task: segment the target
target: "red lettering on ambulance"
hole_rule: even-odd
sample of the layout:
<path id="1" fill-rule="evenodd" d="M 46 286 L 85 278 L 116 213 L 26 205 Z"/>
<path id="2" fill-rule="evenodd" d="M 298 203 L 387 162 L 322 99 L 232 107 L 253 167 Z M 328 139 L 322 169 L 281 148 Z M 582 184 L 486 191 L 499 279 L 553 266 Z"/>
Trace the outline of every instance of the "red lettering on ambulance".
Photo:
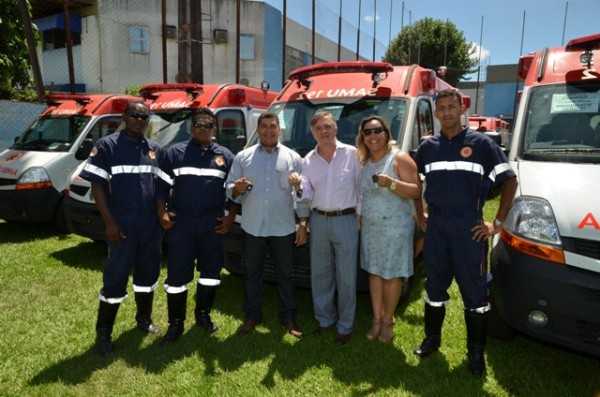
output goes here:
<path id="1" fill-rule="evenodd" d="M 580 229 L 590 226 L 596 229 L 596 230 L 600 230 L 600 225 L 591 212 L 585 215 L 585 216 L 579 224 L 578 227 Z"/>

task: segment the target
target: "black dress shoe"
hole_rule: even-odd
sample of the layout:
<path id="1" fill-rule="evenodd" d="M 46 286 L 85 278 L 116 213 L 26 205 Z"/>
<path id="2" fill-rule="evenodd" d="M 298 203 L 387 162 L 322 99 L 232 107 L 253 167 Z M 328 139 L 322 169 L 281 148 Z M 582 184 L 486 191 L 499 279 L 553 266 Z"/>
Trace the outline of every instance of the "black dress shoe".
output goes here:
<path id="1" fill-rule="evenodd" d="M 144 320 L 139 320 L 141 321 L 137 321 L 137 328 L 142 331 L 146 333 L 152 334 L 156 334 L 160 333 L 160 328 L 154 324 L 150 321 Z"/>
<path id="2" fill-rule="evenodd" d="M 352 333 L 344 334 L 336 333 L 335 342 L 340 345 L 344 345 L 351 341 Z"/>
<path id="3" fill-rule="evenodd" d="M 255 328 L 258 323 L 257 321 L 249 319 L 248 319 L 237 329 L 236 333 L 241 336 L 247 335 L 254 331 Z"/>
<path id="4" fill-rule="evenodd" d="M 415 354 L 422 358 L 424 358 L 439 350 L 440 344 L 440 340 L 436 338 L 426 337 L 422 342 L 420 346 L 414 350 Z"/>
<path id="5" fill-rule="evenodd" d="M 179 339 L 179 337 L 183 334 L 184 328 L 184 321 L 173 321 L 169 326 L 165 335 L 161 341 L 162 344 L 172 343 Z"/>

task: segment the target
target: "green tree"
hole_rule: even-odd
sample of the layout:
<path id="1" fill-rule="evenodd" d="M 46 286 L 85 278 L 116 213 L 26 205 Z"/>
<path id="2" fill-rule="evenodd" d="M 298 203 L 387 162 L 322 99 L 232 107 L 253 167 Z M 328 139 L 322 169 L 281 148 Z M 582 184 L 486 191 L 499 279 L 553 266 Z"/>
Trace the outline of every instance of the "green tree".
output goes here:
<path id="1" fill-rule="evenodd" d="M 445 80 L 454 85 L 465 75 L 471 72 L 477 62 L 472 57 L 475 51 L 472 44 L 466 41 L 462 31 L 459 31 L 453 23 L 429 18 L 425 18 L 409 26 L 404 27 L 400 33 L 394 38 L 385 55 L 384 60 L 396 65 L 405 65 L 418 63 L 422 66 L 435 70 L 440 66 L 446 66 L 448 70 Z"/>
<path id="2" fill-rule="evenodd" d="M 0 98 L 11 98 L 16 95 L 16 90 L 30 89 L 31 83 L 30 68 L 28 56 L 28 52 L 22 18 L 15 0 L 0 0 L 0 45 Z"/>

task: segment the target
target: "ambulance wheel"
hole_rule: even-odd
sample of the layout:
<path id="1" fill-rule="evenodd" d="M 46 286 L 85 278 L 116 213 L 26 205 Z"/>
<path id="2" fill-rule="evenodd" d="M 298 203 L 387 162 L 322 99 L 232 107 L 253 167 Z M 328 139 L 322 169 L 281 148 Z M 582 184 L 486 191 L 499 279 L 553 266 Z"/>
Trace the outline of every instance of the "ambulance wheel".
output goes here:
<path id="1" fill-rule="evenodd" d="M 515 336 L 516 332 L 500 315 L 496 308 L 492 297 L 491 302 L 491 309 L 488 314 L 488 335 L 496 339 L 507 341 L 512 340 Z"/>

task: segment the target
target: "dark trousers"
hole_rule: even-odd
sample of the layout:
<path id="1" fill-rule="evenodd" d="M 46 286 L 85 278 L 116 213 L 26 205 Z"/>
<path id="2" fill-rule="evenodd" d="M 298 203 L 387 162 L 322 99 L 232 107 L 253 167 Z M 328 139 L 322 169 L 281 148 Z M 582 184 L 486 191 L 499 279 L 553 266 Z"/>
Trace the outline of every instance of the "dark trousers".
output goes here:
<path id="1" fill-rule="evenodd" d="M 447 291 L 454 277 L 457 282 L 466 309 L 474 309 L 486 306 L 488 302 L 487 293 L 487 274 L 486 263 L 487 243 L 473 240 L 471 229 L 481 221 L 478 215 L 446 216 L 433 213 L 429 218 L 426 232 L 424 252 L 425 267 L 427 275 L 426 290 L 430 302 L 446 302 L 449 298 Z"/>
<path id="2" fill-rule="evenodd" d="M 246 268 L 245 293 L 246 297 L 244 310 L 245 310 L 246 319 L 260 322 L 262 318 L 263 277 L 264 265 L 267 249 L 269 249 L 276 269 L 278 282 L 278 290 L 280 301 L 280 320 L 283 322 L 295 319 L 296 308 L 295 289 L 292 279 L 293 253 L 295 233 L 286 236 L 258 237 L 246 234 L 244 255 Z"/>

